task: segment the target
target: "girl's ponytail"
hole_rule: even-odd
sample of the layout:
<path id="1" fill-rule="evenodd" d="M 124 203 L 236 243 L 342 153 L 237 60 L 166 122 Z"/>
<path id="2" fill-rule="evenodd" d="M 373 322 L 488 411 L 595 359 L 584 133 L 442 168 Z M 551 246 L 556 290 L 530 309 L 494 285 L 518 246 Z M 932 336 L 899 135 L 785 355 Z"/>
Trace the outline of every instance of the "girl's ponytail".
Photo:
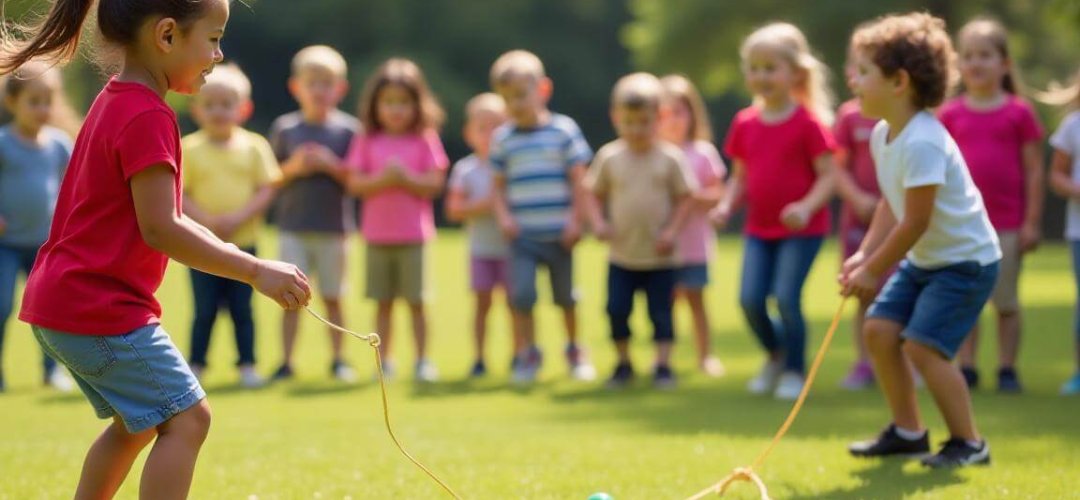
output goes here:
<path id="1" fill-rule="evenodd" d="M 95 0 L 55 0 L 47 16 L 36 26 L 20 30 L 30 35 L 27 41 L 15 41 L 10 39 L 10 33 L 5 33 L 3 43 L 4 47 L 3 54 L 0 54 L 0 74 L 10 73 L 32 60 L 38 58 L 62 63 L 71 60 L 76 53 L 83 30 L 83 26 L 91 8 L 95 4 Z"/>

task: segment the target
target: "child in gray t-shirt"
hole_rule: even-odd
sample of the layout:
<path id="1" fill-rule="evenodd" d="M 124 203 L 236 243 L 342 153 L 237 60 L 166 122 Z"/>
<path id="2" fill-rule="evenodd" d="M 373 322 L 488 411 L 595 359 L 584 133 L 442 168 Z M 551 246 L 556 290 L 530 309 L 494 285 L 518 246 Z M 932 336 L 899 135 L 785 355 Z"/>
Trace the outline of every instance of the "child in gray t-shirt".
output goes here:
<path id="1" fill-rule="evenodd" d="M 494 290 L 499 287 L 506 293 L 508 245 L 503 236 L 492 211 L 492 197 L 494 185 L 494 171 L 487 158 L 492 131 L 506 120 L 504 100 L 493 93 L 486 93 L 473 97 L 466 106 L 466 123 L 462 134 L 473 153 L 457 162 L 452 169 L 446 201 L 446 213 L 451 220 L 464 222 L 468 236 L 470 251 L 470 285 L 476 296 L 476 311 L 474 327 L 476 346 L 476 359 L 471 372 L 472 377 L 481 377 L 487 373 L 484 350 L 487 327 L 486 322 Z M 520 346 L 520 340 L 515 333 L 515 353 Z"/>
<path id="2" fill-rule="evenodd" d="M 344 292 L 347 255 L 347 236 L 355 226 L 355 209 L 343 186 L 347 176 L 342 161 L 359 126 L 357 119 L 337 109 L 347 90 L 345 61 L 335 50 L 325 46 L 311 46 L 300 51 L 293 59 L 289 88 L 300 107 L 298 111 L 282 116 L 274 122 L 269 135 L 270 143 L 281 165 L 282 177 L 275 205 L 276 221 L 279 227 L 281 260 L 296 265 L 310 277 L 314 277 L 326 308 L 327 319 L 341 326 L 344 320 L 340 300 Z M 289 379 L 293 374 L 291 361 L 299 324 L 299 311 L 285 311 L 283 320 L 284 356 L 282 364 L 274 375 L 274 380 Z M 346 382 L 355 381 L 355 373 L 344 359 L 342 333 L 330 329 L 332 352 L 331 374 L 337 379 Z"/>

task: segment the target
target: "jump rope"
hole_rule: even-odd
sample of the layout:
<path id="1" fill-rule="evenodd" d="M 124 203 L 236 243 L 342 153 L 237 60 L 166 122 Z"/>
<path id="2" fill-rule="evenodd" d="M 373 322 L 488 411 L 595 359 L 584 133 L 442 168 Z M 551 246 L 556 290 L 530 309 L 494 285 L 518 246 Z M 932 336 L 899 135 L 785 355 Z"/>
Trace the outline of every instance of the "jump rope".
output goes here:
<path id="1" fill-rule="evenodd" d="M 790 412 L 770 443 L 748 467 L 738 467 L 718 482 L 692 496 L 687 500 L 699 500 L 711 494 L 723 496 L 731 485 L 738 481 L 751 482 L 757 487 L 762 500 L 770 500 L 767 487 L 754 470 L 762 466 L 767 458 L 792 425 L 802 408 L 837 329 L 848 299 L 846 296 L 840 304 L 813 361 L 802 389 Z M 382 339 L 376 332 L 365 335 L 357 333 L 330 322 L 315 312 L 310 307 L 305 306 L 306 312 L 330 328 L 363 341 L 373 348 L 378 380 L 380 386 L 385 427 L 392 441 L 400 452 L 404 456 L 436 483 L 448 494 L 458 500 L 462 498 L 444 481 L 407 451 L 394 432 L 391 423 L 382 357 L 379 347 Z"/>

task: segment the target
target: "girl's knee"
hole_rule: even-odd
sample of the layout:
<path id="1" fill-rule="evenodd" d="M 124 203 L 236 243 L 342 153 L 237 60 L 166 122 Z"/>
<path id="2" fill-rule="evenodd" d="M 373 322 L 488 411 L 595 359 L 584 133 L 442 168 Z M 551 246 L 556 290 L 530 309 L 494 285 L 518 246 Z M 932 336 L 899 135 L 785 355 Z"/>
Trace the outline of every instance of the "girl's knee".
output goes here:
<path id="1" fill-rule="evenodd" d="M 208 434 L 212 418 L 212 411 L 207 401 L 204 399 L 190 408 L 180 413 L 165 423 L 158 427 L 158 432 L 163 435 L 168 434 L 178 434 L 195 441 L 202 442 Z"/>

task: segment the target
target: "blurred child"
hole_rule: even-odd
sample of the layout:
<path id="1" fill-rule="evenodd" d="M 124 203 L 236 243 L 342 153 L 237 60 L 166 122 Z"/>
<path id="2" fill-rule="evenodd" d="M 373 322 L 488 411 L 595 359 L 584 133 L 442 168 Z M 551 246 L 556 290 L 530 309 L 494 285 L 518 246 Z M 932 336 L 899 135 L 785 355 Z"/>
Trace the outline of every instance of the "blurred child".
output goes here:
<path id="1" fill-rule="evenodd" d="M 734 163 L 726 194 L 714 213 L 714 221 L 725 225 L 743 197 L 747 204 L 746 235 L 740 302 L 748 323 L 767 353 L 768 359 L 760 374 L 750 381 L 747 389 L 754 394 L 771 393 L 779 399 L 795 399 L 804 387 L 806 328 L 801 302 L 802 288 L 829 228 L 828 202 L 833 195 L 833 136 L 825 123 L 832 119 L 832 98 L 826 83 L 827 68 L 812 55 L 805 37 L 793 24 L 775 23 L 756 30 L 744 42 L 741 49 L 742 66 L 747 85 L 756 98 L 753 105 L 737 113 L 725 143 L 725 150 Z M 775 298 L 780 318 L 774 318 L 768 311 L 768 297 Z"/>
<path id="2" fill-rule="evenodd" d="M 215 68 L 193 101 L 191 110 L 200 130 L 183 138 L 181 144 L 184 157 L 184 213 L 212 231 L 222 240 L 236 245 L 245 252 L 255 255 L 262 217 L 274 194 L 272 184 L 279 176 L 277 161 L 266 139 L 241 127 L 253 111 L 250 82 L 239 67 L 226 63 Z M 189 363 L 197 377 L 207 368 L 207 357 L 212 331 L 220 308 L 227 307 L 234 325 L 241 385 L 248 388 L 260 387 L 264 380 L 255 372 L 255 327 L 251 301 L 253 290 L 250 285 L 191 269 L 191 280 L 194 296 L 194 315 Z"/>
<path id="3" fill-rule="evenodd" d="M 444 112 L 428 87 L 421 69 L 412 61 L 395 58 L 383 63 L 365 85 L 359 112 L 365 131 L 355 137 L 345 162 L 351 170 L 350 192 L 364 198 L 361 231 L 367 243 L 366 263 L 367 297 L 377 302 L 376 328 L 382 337 L 380 348 L 385 359 L 390 358 L 393 337 L 392 315 L 395 299 L 401 298 L 409 304 L 416 350 L 415 379 L 422 382 L 432 382 L 438 379 L 438 372 L 428 356 L 428 330 L 425 310 L 426 284 L 426 243 L 434 237 L 433 199 L 442 191 L 449 162 L 438 135 L 438 129 L 444 121 Z M 383 366 L 387 374 L 394 376 L 394 364 L 389 362 Z"/>
<path id="4" fill-rule="evenodd" d="M 958 37 L 959 66 L 963 87 L 962 94 L 946 103 L 939 111 L 940 120 L 959 145 L 976 186 L 980 191 L 1003 251 L 1000 276 L 990 300 L 997 312 L 999 348 L 997 383 L 999 392 L 1017 393 L 1023 390 L 1015 368 L 1019 349 L 1022 321 L 1018 285 L 1022 256 L 1036 247 L 1040 239 L 1044 196 L 1043 131 L 1031 106 L 1019 96 L 1020 84 L 1014 62 L 1010 57 L 1006 31 L 995 21 L 980 19 L 965 24 Z M 977 322 L 958 356 L 968 387 L 978 387 L 976 360 L 979 328 Z"/>
<path id="5" fill-rule="evenodd" d="M 1068 201 L 1066 216 L 1065 238 L 1068 240 L 1071 251 L 1076 285 L 1080 297 L 1080 71 L 1073 85 L 1047 94 L 1044 98 L 1049 104 L 1067 107 L 1068 113 L 1050 139 L 1050 143 L 1054 150 L 1051 162 L 1050 185 L 1054 192 Z M 1080 299 L 1078 299 L 1074 327 L 1077 369 L 1074 375 L 1062 385 L 1061 393 L 1067 395 L 1080 395 Z"/>
<path id="6" fill-rule="evenodd" d="M 834 129 L 835 136 L 840 152 L 836 174 L 836 189 L 842 201 L 839 234 L 843 262 L 855 254 L 862 243 L 881 196 L 869 143 L 871 133 L 878 120 L 863 116 L 857 96 L 840 106 Z M 871 387 L 875 384 L 872 367 L 862 334 L 866 311 L 870 304 L 860 302 L 853 323 L 853 335 L 857 359 L 842 383 L 843 387 L 850 390 L 858 390 Z M 856 72 L 854 57 L 850 49 L 845 67 L 847 85 L 854 91 Z"/>
<path id="7" fill-rule="evenodd" d="M 500 288 L 507 293 L 508 256 L 509 248 L 499 229 L 493 213 L 494 170 L 488 160 L 491 133 L 506 120 L 505 105 L 501 97 L 493 93 L 484 93 L 474 97 L 466 104 L 466 120 L 463 136 L 473 153 L 457 162 L 451 171 L 446 200 L 446 212 L 449 219 L 465 223 L 469 239 L 471 286 L 476 295 L 476 309 L 474 319 L 474 331 L 476 346 L 476 359 L 471 370 L 471 376 L 480 377 L 488 373 L 485 358 L 485 342 L 487 330 L 487 319 L 492 303 L 494 289 Z M 515 334 L 514 353 L 520 346 Z"/>
<path id="8" fill-rule="evenodd" d="M 96 20 L 98 36 L 87 42 L 95 53 L 109 58 L 102 65 L 117 70 L 94 100 L 77 138 L 61 187 L 49 236 L 28 279 L 19 318 L 30 324 L 39 346 L 68 368 L 99 418 L 113 420 L 87 451 L 75 498 L 113 498 L 143 449 L 153 441 L 138 482 L 140 498 L 177 499 L 188 496 L 200 450 L 210 430 L 211 412 L 206 393 L 161 324 L 162 308 L 154 295 L 164 278 L 169 258 L 202 271 L 246 282 L 284 307 L 298 310 L 310 301 L 307 278 L 294 265 L 258 259 L 223 241 L 182 213 L 182 156 L 178 123 L 165 98 L 170 91 L 194 95 L 223 56 L 220 44 L 230 12 L 228 0 L 141 0 L 134 2 L 79 0 L 55 0 L 45 19 L 27 32 L 25 43 L 0 51 L 0 73 L 11 73 L 35 58 L 63 64 L 77 53 L 87 19 Z"/>
<path id="9" fill-rule="evenodd" d="M 709 320 L 704 301 L 704 289 L 709 283 L 709 262 L 715 252 L 715 231 L 708 218 L 708 213 L 721 199 L 727 169 L 713 143 L 712 129 L 704 102 L 698 91 L 686 77 L 679 75 L 669 75 L 660 80 L 664 92 L 660 111 L 659 132 L 661 138 L 681 148 L 697 181 L 698 189 L 692 193 L 692 203 L 690 212 L 679 235 L 675 253 L 679 267 L 676 274 L 676 297 L 684 297 L 692 313 L 699 368 L 708 376 L 717 377 L 724 375 L 724 367 L 718 358 L 711 353 Z"/>
<path id="10" fill-rule="evenodd" d="M 31 63 L 2 81 L 3 106 L 7 123 L 0 128 L 0 368 L 2 362 L 5 327 L 12 310 L 18 275 L 29 276 L 40 247 L 47 239 L 62 179 L 69 161 L 73 144 L 67 129 L 78 129 L 78 123 L 64 98 L 60 72 L 40 63 Z M 43 379 L 46 384 L 65 392 L 73 390 L 74 384 L 63 368 L 59 368 L 53 358 L 43 354 Z M 0 393 L 5 389 L 3 373 L 0 369 Z"/>
<path id="11" fill-rule="evenodd" d="M 645 73 L 636 73 L 621 78 L 614 88 L 611 103 L 611 117 L 619 138 L 599 150 L 584 181 L 595 199 L 588 203 L 592 228 L 599 237 L 610 241 L 607 311 L 618 356 L 617 365 L 609 382 L 610 387 L 621 387 L 631 382 L 634 376 L 629 351 L 631 333 L 629 322 L 636 291 L 645 291 L 657 349 L 653 382 L 657 388 L 673 388 L 676 379 L 669 363 L 673 339 L 672 308 L 677 276 L 677 258 L 675 250 L 682 227 L 691 211 L 696 182 L 679 147 L 659 140 L 657 125 L 663 87 L 655 76 Z"/>
<path id="12" fill-rule="evenodd" d="M 537 300 L 536 277 L 539 266 L 546 266 L 549 272 L 554 302 L 561 308 L 568 341 L 565 354 L 573 379 L 585 380 L 595 379 L 595 371 L 579 342 L 573 282 L 573 248 L 581 237 L 582 191 L 581 183 L 592 157 L 592 151 L 576 123 L 571 118 L 549 111 L 548 104 L 553 87 L 538 56 L 526 51 L 514 50 L 501 55 L 491 68 L 491 86 L 505 101 L 510 122 L 496 130 L 492 139 L 490 160 L 496 171 L 495 213 L 504 236 L 510 241 L 510 299 L 516 331 L 522 336 L 523 344 L 516 356 L 513 380 L 529 384 L 534 381 L 542 364 L 542 354 L 537 345 L 533 309 Z"/>
<path id="13" fill-rule="evenodd" d="M 922 375 L 951 434 L 938 453 L 921 459 L 924 466 L 936 468 L 990 463 L 989 447 L 976 430 L 968 388 L 958 368 L 950 362 L 975 323 L 996 282 L 1001 252 L 991 223 L 958 146 L 930 110 L 941 103 L 949 87 L 955 55 L 942 21 L 924 13 L 885 17 L 856 31 L 853 37 L 857 68 L 854 85 L 864 115 L 883 119 L 872 131 L 871 148 L 884 201 L 877 206 L 869 231 L 859 250 L 843 264 L 840 279 L 844 293 L 873 303 L 866 314 L 865 335 L 878 381 L 894 419 L 876 439 L 852 444 L 849 452 L 859 457 L 909 456 L 929 453 L 929 436 L 920 418 L 908 358 Z M 899 268 L 878 294 L 880 278 L 900 261 Z"/>
<path id="14" fill-rule="evenodd" d="M 301 109 L 277 119 L 271 128 L 270 143 L 281 166 L 282 177 L 275 207 L 276 221 L 279 227 L 281 258 L 314 275 L 330 321 L 341 326 L 344 320 L 340 301 L 344 291 L 347 255 L 347 238 L 355 226 L 354 208 L 346 193 L 347 173 L 341 163 L 359 126 L 357 119 L 337 109 L 348 88 L 346 62 L 338 52 L 328 46 L 316 45 L 300 50 L 292 60 L 292 75 L 287 86 Z M 300 320 L 298 311 L 285 311 L 282 321 L 284 360 L 273 376 L 276 380 L 293 378 L 292 362 Z M 345 359 L 342 333 L 328 328 L 332 350 L 331 375 L 341 382 L 355 381 L 355 372 Z"/>

